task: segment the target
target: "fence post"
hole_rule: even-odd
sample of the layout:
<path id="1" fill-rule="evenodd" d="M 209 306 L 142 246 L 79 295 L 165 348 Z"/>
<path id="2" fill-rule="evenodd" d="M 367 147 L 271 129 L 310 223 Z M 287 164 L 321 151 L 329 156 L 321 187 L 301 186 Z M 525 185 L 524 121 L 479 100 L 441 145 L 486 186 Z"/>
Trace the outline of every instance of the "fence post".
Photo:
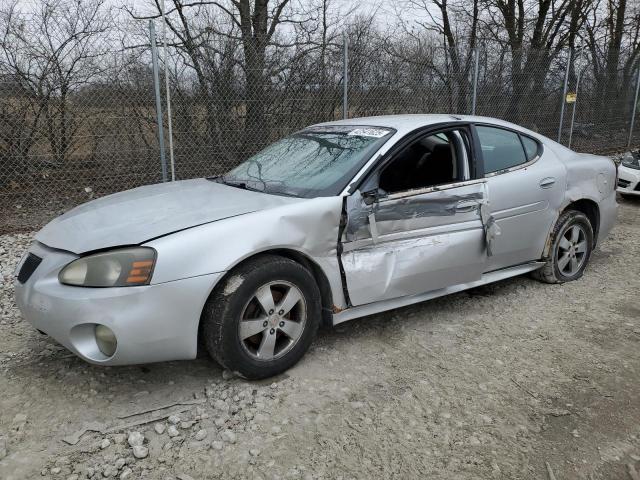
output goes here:
<path id="1" fill-rule="evenodd" d="M 171 172 L 171 180 L 175 182 L 175 170 L 173 146 L 172 118 L 171 109 L 171 101 L 169 79 L 167 61 L 166 29 L 165 8 L 165 4 L 164 0 L 161 0 L 161 13 L 163 25 L 162 27 L 163 57 L 165 81 L 166 96 L 167 114 L 169 149 Z"/>
<path id="2" fill-rule="evenodd" d="M 475 55 L 473 81 L 472 105 L 471 115 L 476 115 L 477 88 L 479 69 L 479 50 L 477 46 L 476 46 L 474 51 Z"/>
<path id="3" fill-rule="evenodd" d="M 567 64 L 565 74 L 563 91 L 562 95 L 561 104 L 560 118 L 558 130 L 558 138 L 557 140 L 559 144 L 561 140 L 562 131 L 564 116 L 564 111 L 567 91 L 568 85 L 568 81 L 569 73 L 571 65 L 571 50 L 569 50 Z"/>
<path id="4" fill-rule="evenodd" d="M 151 47 L 152 57 L 153 81 L 154 85 L 157 123 L 158 127 L 158 140 L 159 144 L 162 173 L 162 181 L 167 183 L 167 169 L 165 153 L 164 136 L 163 119 L 161 102 L 159 77 L 158 68 L 158 59 L 157 50 L 155 29 L 153 20 L 149 20 L 149 31 Z"/>
<path id="5" fill-rule="evenodd" d="M 348 35 L 346 31 L 343 34 L 343 119 L 348 119 Z"/>
<path id="6" fill-rule="evenodd" d="M 583 69 L 578 71 L 578 75 L 576 81 L 576 87 L 575 91 L 576 97 L 572 107 L 572 114 L 570 126 L 570 130 L 568 144 L 568 148 L 571 148 L 573 130 L 574 128 L 575 115 L 576 111 L 578 98 L 580 82 L 582 74 Z"/>
<path id="7" fill-rule="evenodd" d="M 632 114 L 628 139 L 627 148 L 630 148 L 631 144 L 634 126 L 639 93 L 640 89 L 640 67 L 639 65 L 636 80 L 636 86 Z"/>

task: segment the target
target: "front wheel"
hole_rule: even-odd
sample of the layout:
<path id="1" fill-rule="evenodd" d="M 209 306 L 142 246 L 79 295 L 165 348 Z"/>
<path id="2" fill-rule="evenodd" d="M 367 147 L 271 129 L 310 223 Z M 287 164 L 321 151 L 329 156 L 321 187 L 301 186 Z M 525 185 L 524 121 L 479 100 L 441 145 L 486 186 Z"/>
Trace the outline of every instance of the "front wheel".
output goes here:
<path id="1" fill-rule="evenodd" d="M 223 366 L 249 379 L 258 379 L 275 375 L 289 368 L 299 361 L 309 347 L 317 331 L 321 316 L 321 304 L 319 290 L 311 273 L 301 265 L 289 259 L 272 255 L 265 255 L 248 261 L 233 271 L 211 296 L 203 313 L 202 335 L 209 354 Z"/>
<path id="2" fill-rule="evenodd" d="M 579 279 L 583 274 L 592 253 L 594 242 L 593 228 L 588 218 L 581 212 L 570 210 L 561 214 L 551 234 L 551 246 L 550 257 L 542 268 L 533 272 L 534 277 L 546 283 L 562 283 Z"/>

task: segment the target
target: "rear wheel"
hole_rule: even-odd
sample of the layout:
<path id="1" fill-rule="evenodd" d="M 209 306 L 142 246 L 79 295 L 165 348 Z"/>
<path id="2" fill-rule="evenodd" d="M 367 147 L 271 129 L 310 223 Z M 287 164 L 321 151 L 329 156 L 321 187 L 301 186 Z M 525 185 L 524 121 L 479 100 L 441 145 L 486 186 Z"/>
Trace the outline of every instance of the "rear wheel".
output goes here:
<path id="1" fill-rule="evenodd" d="M 593 228 L 587 217 L 581 212 L 570 210 L 563 213 L 559 218 L 551 234 L 551 246 L 550 257 L 542 268 L 533 273 L 534 277 L 547 283 L 562 283 L 579 279 L 583 274 L 592 253 L 594 241 Z"/>
<path id="2" fill-rule="evenodd" d="M 311 273 L 297 262 L 278 256 L 266 255 L 248 261 L 231 273 L 223 284 L 213 293 L 204 310 L 202 334 L 208 353 L 223 366 L 246 378 L 255 379 L 273 376 L 293 366 L 303 356 L 315 336 L 320 322 L 321 306 L 319 290 Z"/>

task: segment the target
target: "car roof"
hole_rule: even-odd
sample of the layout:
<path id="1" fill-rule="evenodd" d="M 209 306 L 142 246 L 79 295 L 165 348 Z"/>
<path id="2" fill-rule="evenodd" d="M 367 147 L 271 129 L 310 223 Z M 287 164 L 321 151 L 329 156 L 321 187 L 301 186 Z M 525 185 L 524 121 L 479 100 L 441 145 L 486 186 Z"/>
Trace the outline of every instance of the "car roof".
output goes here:
<path id="1" fill-rule="evenodd" d="M 442 123 L 461 122 L 470 122 L 487 123 L 514 129 L 534 136 L 540 139 L 541 135 L 536 133 L 516 124 L 495 118 L 480 116 L 448 114 L 403 114 L 399 115 L 388 115 L 353 118 L 321 123 L 313 126 L 326 126 L 330 125 L 343 126 L 375 126 L 396 129 L 399 135 L 403 135 L 421 127 Z"/>

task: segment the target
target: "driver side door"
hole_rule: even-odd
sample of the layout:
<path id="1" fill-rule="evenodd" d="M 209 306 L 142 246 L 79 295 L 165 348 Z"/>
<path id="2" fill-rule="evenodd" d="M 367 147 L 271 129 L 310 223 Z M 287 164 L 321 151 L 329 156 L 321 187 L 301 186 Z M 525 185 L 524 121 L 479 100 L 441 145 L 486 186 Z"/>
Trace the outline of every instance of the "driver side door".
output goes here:
<path id="1" fill-rule="evenodd" d="M 485 235 L 480 210 L 486 196 L 485 179 L 473 179 L 470 133 L 466 128 L 454 128 L 421 136 L 383 162 L 364 183 L 360 190 L 346 198 L 346 219 L 341 238 L 341 260 L 350 301 L 353 306 L 428 292 L 453 285 L 475 281 L 481 277 L 486 261 Z M 452 162 L 446 165 L 436 162 Z M 381 185 L 387 188 L 395 191 L 384 190 Z"/>

